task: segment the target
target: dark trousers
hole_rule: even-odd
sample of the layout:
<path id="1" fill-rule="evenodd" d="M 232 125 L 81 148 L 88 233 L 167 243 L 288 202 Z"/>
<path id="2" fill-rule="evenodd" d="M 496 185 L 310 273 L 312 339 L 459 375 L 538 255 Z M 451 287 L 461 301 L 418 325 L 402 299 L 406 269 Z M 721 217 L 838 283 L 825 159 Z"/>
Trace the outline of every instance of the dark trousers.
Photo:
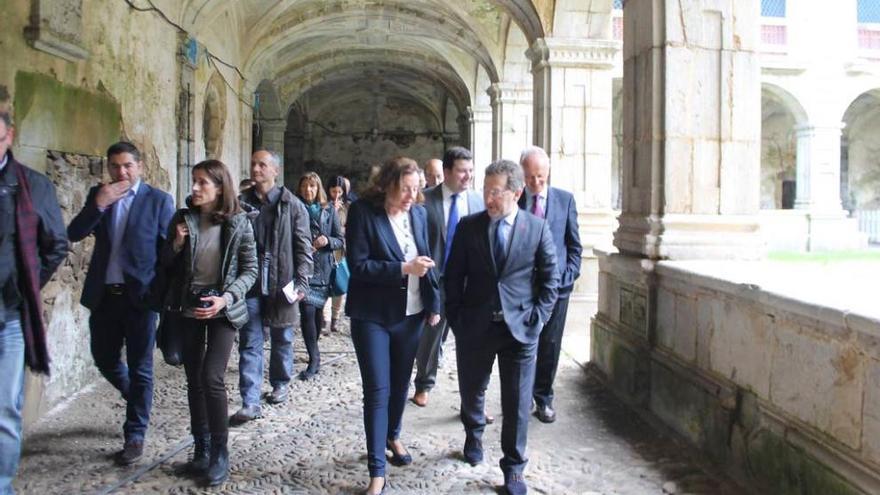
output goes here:
<path id="1" fill-rule="evenodd" d="M 304 343 L 308 353 L 309 359 L 308 368 L 312 370 L 320 365 L 320 355 L 318 345 L 318 320 L 323 317 L 322 309 L 308 303 L 301 301 L 299 305 L 301 328 Z"/>
<path id="2" fill-rule="evenodd" d="M 191 422 L 192 435 L 203 435 L 209 433 L 213 435 L 224 435 L 228 433 L 228 414 L 227 395 L 224 381 L 226 369 L 237 331 L 224 316 L 207 320 L 199 320 L 191 318 L 183 318 L 183 329 L 185 336 L 183 352 L 183 358 L 187 381 L 187 391 Z"/>
<path id="3" fill-rule="evenodd" d="M 351 319 L 351 334 L 358 361 L 363 384 L 364 420 L 367 444 L 369 473 L 371 477 L 385 477 L 385 445 L 387 441 L 399 438 L 414 360 L 424 322 L 424 314 L 420 313 L 405 318 L 400 322 L 388 327 L 373 322 L 356 319 Z"/>
<path id="4" fill-rule="evenodd" d="M 554 397 L 553 386 L 558 366 L 562 339 L 569 301 L 569 297 L 557 299 L 551 318 L 544 326 L 541 333 L 537 352 L 536 369 L 533 397 L 538 407 L 552 406 Z"/>
<path id="5" fill-rule="evenodd" d="M 537 343 L 525 344 L 518 341 L 512 336 L 505 323 L 490 323 L 490 328 L 481 335 L 464 337 L 457 334 L 456 351 L 461 407 L 461 420 L 465 428 L 466 435 L 481 439 L 486 423 L 484 410 L 485 394 L 496 355 L 498 359 L 501 390 L 502 422 L 501 443 L 503 455 L 499 463 L 503 473 L 522 473 L 527 461 L 525 453 L 530 409 L 534 378 Z"/>
<path id="6" fill-rule="evenodd" d="M 103 298 L 99 307 L 91 313 L 89 320 L 91 352 L 96 365 L 101 373 L 122 395 L 126 402 L 126 419 L 123 426 L 125 441 L 143 441 L 148 427 L 153 395 L 153 349 L 155 345 L 157 313 L 135 306 L 125 294 L 113 295 L 108 292 Z M 121 356 L 123 345 L 126 350 L 126 361 L 122 361 Z"/>

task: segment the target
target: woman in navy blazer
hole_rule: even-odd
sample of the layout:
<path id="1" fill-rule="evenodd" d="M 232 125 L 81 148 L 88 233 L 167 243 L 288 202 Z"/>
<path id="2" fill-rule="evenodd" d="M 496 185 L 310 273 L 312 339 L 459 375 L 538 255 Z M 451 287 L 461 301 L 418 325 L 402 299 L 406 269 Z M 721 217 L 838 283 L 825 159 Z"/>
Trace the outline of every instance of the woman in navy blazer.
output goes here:
<path id="1" fill-rule="evenodd" d="M 390 449 L 392 465 L 407 465 L 413 460 L 399 439 L 403 414 L 416 352 L 424 323 L 436 324 L 439 320 L 440 305 L 439 288 L 428 246 L 426 210 L 420 205 L 421 196 L 417 163 L 409 158 L 397 157 L 384 164 L 369 190 L 349 208 L 346 232 L 347 259 L 351 273 L 346 311 L 351 320 L 351 333 L 362 377 L 364 397 L 364 420 L 367 440 L 368 466 L 371 479 L 366 494 L 383 493 L 385 486 L 385 448 Z"/>

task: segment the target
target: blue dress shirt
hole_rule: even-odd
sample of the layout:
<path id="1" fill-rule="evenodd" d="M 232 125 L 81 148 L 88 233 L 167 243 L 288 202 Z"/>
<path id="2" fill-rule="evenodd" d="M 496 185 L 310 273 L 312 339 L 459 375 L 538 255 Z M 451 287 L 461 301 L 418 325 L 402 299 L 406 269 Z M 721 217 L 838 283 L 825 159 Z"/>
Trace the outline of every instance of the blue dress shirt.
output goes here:
<path id="1" fill-rule="evenodd" d="M 142 181 L 138 180 L 131 188 L 125 196 L 110 206 L 111 212 L 111 251 L 105 279 L 105 284 L 120 284 L 124 283 L 121 260 L 123 247 L 123 240 L 128 220 L 130 208 Z"/>

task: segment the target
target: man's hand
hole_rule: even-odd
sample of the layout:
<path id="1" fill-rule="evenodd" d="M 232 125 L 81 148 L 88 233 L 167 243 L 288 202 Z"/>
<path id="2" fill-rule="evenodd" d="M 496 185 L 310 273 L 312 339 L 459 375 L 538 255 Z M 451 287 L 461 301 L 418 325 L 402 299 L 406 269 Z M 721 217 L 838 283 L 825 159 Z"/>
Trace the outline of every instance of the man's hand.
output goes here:
<path id="1" fill-rule="evenodd" d="M 192 311 L 196 319 L 210 319 L 217 315 L 226 305 L 226 299 L 223 297 L 211 296 L 201 297 L 201 300 L 206 302 L 211 301 L 211 306 L 204 308 L 197 308 Z"/>
<path id="2" fill-rule="evenodd" d="M 414 275 L 418 277 L 421 277 L 425 275 L 429 269 L 433 268 L 435 265 L 434 261 L 429 256 L 417 256 L 417 257 L 403 265 L 403 273 L 409 275 Z"/>
<path id="3" fill-rule="evenodd" d="M 427 324 L 431 326 L 435 326 L 439 323 L 441 318 L 440 314 L 434 313 L 429 313 L 426 319 Z"/>
<path id="4" fill-rule="evenodd" d="M 127 180 L 117 182 L 109 183 L 102 186 L 98 191 L 96 195 L 95 200 L 97 207 L 103 210 L 107 208 L 126 195 L 133 185 Z"/>

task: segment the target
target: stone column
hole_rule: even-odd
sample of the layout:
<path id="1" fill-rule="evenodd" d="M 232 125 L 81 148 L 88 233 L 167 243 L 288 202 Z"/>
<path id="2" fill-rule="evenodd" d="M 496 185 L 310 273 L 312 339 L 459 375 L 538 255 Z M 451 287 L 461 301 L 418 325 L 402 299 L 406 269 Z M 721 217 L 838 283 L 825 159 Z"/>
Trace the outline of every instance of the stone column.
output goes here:
<path id="1" fill-rule="evenodd" d="M 286 120 L 263 120 L 258 122 L 261 127 L 262 137 L 262 147 L 278 153 L 281 159 L 281 172 L 277 178 L 279 185 L 284 185 L 284 171 L 287 167 L 285 160 L 285 145 L 284 140 L 286 128 Z"/>
<path id="2" fill-rule="evenodd" d="M 493 113 L 491 107 L 476 107 L 472 109 L 473 115 L 471 126 L 471 140 L 472 146 L 471 150 L 474 157 L 474 188 L 478 191 L 482 190 L 485 169 L 492 162 L 493 126 Z"/>
<path id="3" fill-rule="evenodd" d="M 619 42 L 609 40 L 562 39 L 545 38 L 537 40 L 526 53 L 532 63 L 534 102 L 533 140 L 535 144 L 545 149 L 551 160 L 551 185 L 573 192 L 578 205 L 581 240 L 584 248 L 581 276 L 571 300 L 590 304 L 585 309 L 589 315 L 593 313 L 598 297 L 598 261 L 592 250 L 598 246 L 610 246 L 615 223 L 611 202 L 612 166 L 612 72 L 615 54 L 619 51 Z"/>
<path id="4" fill-rule="evenodd" d="M 649 258 L 757 258 L 761 252 L 758 231 L 760 144 L 760 59 L 757 49 L 758 10 L 755 1 L 733 2 L 717 0 L 682 2 L 668 0 L 633 0 L 626 2 L 624 37 L 623 125 L 624 129 L 622 212 L 614 243 L 622 253 Z"/>
<path id="5" fill-rule="evenodd" d="M 686 341 L 696 322 L 687 305 L 703 319 L 706 313 L 691 299 L 683 300 L 673 325 L 668 324 L 670 294 L 662 289 L 656 261 L 663 259 L 750 259 L 759 257 L 762 252 L 758 218 L 760 190 L 760 59 L 758 51 L 758 0 L 626 0 L 624 9 L 624 73 L 623 84 L 622 215 L 613 241 L 620 254 L 601 253 L 599 308 L 591 327 L 591 360 L 606 377 L 610 386 L 631 400 L 662 414 L 655 400 L 671 387 L 680 390 L 692 385 L 693 373 L 673 371 L 659 363 L 670 363 L 668 339 Z M 686 293 L 687 281 L 680 283 Z"/>
<path id="6" fill-rule="evenodd" d="M 840 195 L 840 176 L 841 162 L 840 158 L 842 123 L 833 123 L 829 125 L 816 125 L 809 123 L 795 127 L 797 139 L 797 186 L 795 208 L 807 212 L 808 226 L 806 249 L 812 250 L 856 249 L 866 247 L 866 240 L 858 231 L 858 226 L 856 220 L 847 218 L 847 213 L 843 210 Z"/>
<path id="7" fill-rule="evenodd" d="M 531 88 L 527 86 L 504 82 L 492 84 L 487 92 L 490 96 L 493 115 L 493 135 L 492 152 L 493 160 L 497 160 L 502 158 L 517 161 L 523 149 L 531 144 L 532 134 L 532 112 L 533 96 Z"/>

